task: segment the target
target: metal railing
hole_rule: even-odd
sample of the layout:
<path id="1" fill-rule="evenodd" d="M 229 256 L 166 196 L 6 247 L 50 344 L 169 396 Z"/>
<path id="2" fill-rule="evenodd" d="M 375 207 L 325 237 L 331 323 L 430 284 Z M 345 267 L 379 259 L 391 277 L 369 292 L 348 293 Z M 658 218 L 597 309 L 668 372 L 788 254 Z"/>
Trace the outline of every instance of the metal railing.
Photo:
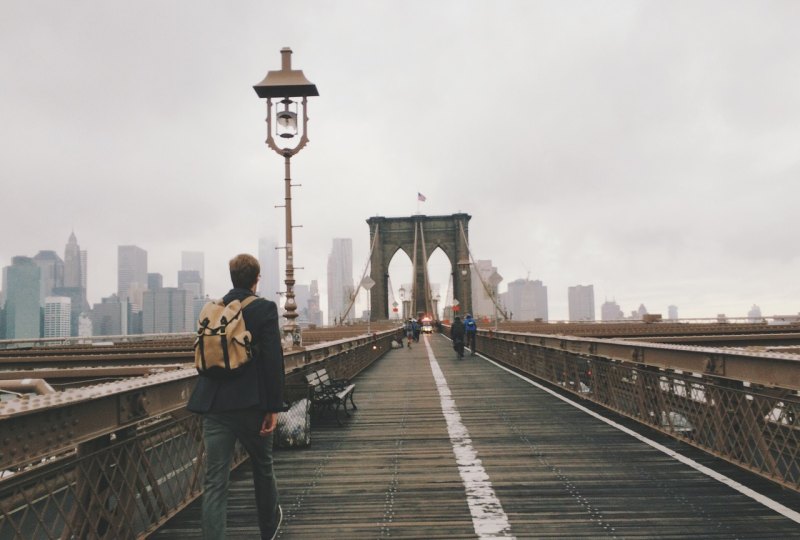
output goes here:
<path id="1" fill-rule="evenodd" d="M 592 401 L 796 491 L 800 491 L 800 356 L 780 353 L 762 353 L 714 348 L 531 334 L 480 332 L 477 341 L 477 349 L 488 356 L 533 377 L 551 383 L 584 399 Z"/>
<path id="2" fill-rule="evenodd" d="M 191 502 L 201 494 L 203 477 L 203 454 L 201 422 L 197 416 L 186 412 L 185 403 L 197 376 L 193 368 L 38 396 L 28 395 L 0 403 L 0 540 L 23 538 L 79 538 L 102 539 L 143 538 Z M 335 376 L 352 378 L 389 350 L 394 331 L 328 343 L 285 355 L 287 386 L 304 384 L 303 376 L 308 371 L 324 367 Z M 234 461 L 236 466 L 245 459 L 240 451 Z"/>

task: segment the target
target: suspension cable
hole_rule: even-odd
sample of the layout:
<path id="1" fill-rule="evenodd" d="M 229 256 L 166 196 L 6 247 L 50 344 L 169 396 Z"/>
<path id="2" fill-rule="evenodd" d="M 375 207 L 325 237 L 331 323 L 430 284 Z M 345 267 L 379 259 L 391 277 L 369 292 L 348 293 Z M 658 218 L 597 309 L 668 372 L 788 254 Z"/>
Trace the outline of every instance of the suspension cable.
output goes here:
<path id="1" fill-rule="evenodd" d="M 476 273 L 487 295 L 492 301 L 495 307 L 505 320 L 510 319 L 502 307 L 498 304 L 496 296 L 492 294 L 491 290 L 478 269 L 471 251 L 469 245 L 462 223 L 459 221 L 459 227 L 462 237 L 467 248 L 468 254 L 473 266 L 476 270 Z"/>
<path id="2" fill-rule="evenodd" d="M 355 302 L 365 276 L 370 265 L 372 255 L 377 242 L 379 231 L 377 222 L 376 222 L 374 232 L 372 245 L 360 280 L 359 281 L 358 285 L 353 293 L 348 306 L 344 313 L 339 320 L 342 325 L 349 314 Z M 370 312 L 370 318 L 373 316 Z M 371 306 L 369 306 L 370 310 L 371 312 Z"/>
<path id="3" fill-rule="evenodd" d="M 418 223 L 415 223 L 414 232 L 414 252 L 412 260 L 412 280 L 411 303 L 411 317 L 415 314 L 417 309 L 416 302 L 416 297 L 415 293 L 417 284 L 417 252 L 418 230 Z"/>
<path id="4" fill-rule="evenodd" d="M 453 277 L 452 271 L 448 278 L 448 282 L 447 286 L 446 293 L 443 299 L 443 310 L 442 315 L 444 315 L 444 307 L 449 305 L 452 311 Z"/>
<path id="5" fill-rule="evenodd" d="M 429 278 L 427 261 L 428 263 L 428 256 L 425 241 L 423 223 L 419 223 L 422 246 L 423 264 L 424 291 L 425 295 L 425 313 L 432 313 L 432 301 L 431 286 Z"/>

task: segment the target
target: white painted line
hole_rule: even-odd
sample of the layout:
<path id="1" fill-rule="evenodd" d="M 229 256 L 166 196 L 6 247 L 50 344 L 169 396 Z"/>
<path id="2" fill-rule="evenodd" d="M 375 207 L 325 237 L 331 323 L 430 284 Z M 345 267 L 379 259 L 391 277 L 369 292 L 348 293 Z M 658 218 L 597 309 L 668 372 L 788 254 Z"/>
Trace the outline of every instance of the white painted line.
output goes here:
<path id="1" fill-rule="evenodd" d="M 640 434 L 589 409 L 570 399 L 480 354 L 480 357 L 500 368 L 586 413 L 660 451 L 682 463 L 724 484 L 795 522 L 800 523 L 800 513 L 791 509 L 768 497 L 759 493 L 728 477 L 711 469 Z"/>
<path id="2" fill-rule="evenodd" d="M 490 480 L 472 444 L 469 432 L 462 422 L 448 385 L 426 336 L 424 340 L 431 368 L 440 397 L 441 408 L 446 420 L 449 435 L 461 478 L 464 485 L 474 529 L 479 538 L 516 538 L 512 535 L 510 524 L 501 504 L 494 491 Z"/>

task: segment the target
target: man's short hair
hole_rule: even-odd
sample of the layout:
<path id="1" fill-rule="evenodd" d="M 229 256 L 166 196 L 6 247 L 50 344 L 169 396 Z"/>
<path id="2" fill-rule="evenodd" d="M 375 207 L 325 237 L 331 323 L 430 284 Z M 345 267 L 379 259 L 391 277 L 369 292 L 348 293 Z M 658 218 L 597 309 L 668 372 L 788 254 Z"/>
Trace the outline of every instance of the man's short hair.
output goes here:
<path id="1" fill-rule="evenodd" d="M 229 265 L 230 274 L 232 282 L 234 288 L 240 288 L 249 289 L 257 282 L 260 272 L 260 265 L 257 259 L 251 255 L 247 254 L 239 254 L 230 260 Z"/>

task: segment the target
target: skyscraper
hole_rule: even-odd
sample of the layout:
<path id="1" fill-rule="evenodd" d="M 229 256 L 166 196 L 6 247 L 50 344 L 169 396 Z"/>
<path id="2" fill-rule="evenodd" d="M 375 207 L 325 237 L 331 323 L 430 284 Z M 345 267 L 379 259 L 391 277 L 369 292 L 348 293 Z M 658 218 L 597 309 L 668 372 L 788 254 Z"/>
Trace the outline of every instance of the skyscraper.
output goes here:
<path id="1" fill-rule="evenodd" d="M 668 308 L 668 318 L 671 320 L 676 320 L 679 318 L 678 313 L 678 307 L 674 305 L 669 305 Z"/>
<path id="2" fill-rule="evenodd" d="M 21 256 L 12 257 L 12 265 L 6 268 L 6 301 L 5 305 L 6 323 L 6 338 L 10 339 L 33 338 L 41 338 L 41 318 L 40 287 L 41 271 L 32 258 Z"/>
<path id="3" fill-rule="evenodd" d="M 71 333 L 71 300 L 69 297 L 55 296 L 49 296 L 45 298 L 44 309 L 44 338 L 70 337 Z"/>
<path id="4" fill-rule="evenodd" d="M 309 322 L 308 315 L 308 304 L 310 297 L 310 288 L 308 285 L 300 284 L 294 284 L 295 301 L 297 306 L 297 312 L 299 316 L 296 320 L 298 324 L 304 327 L 307 327 Z"/>
<path id="5" fill-rule="evenodd" d="M 73 300 L 72 311 L 74 320 L 77 321 L 77 316 L 83 311 L 88 311 L 89 307 L 87 299 L 87 294 L 86 287 L 87 283 L 86 276 L 87 252 L 80 249 L 74 232 L 72 232 L 65 247 L 63 282 L 63 287 L 69 289 L 74 289 L 73 293 L 69 295 Z M 76 328 L 75 327 L 73 334 L 75 334 Z"/>
<path id="6" fill-rule="evenodd" d="M 328 324 L 335 324 L 343 315 L 350 303 L 354 290 L 352 256 L 352 239 L 346 238 L 334 238 L 332 250 L 328 258 L 327 276 L 328 280 Z M 351 320 L 355 317 L 352 308 L 346 319 Z"/>
<path id="7" fill-rule="evenodd" d="M 278 303 L 279 311 L 282 306 L 281 298 L 278 292 L 283 290 L 281 283 L 281 279 L 279 265 L 279 253 L 277 243 L 273 238 L 263 237 L 259 239 L 259 252 L 258 257 L 261 270 L 261 279 L 258 286 L 258 294 L 263 297 Z"/>
<path id="8" fill-rule="evenodd" d="M 493 266 L 491 260 L 476 260 L 471 269 L 472 314 L 474 318 L 478 318 L 485 317 L 494 318 L 495 312 L 495 308 L 493 297 L 497 296 L 499 283 L 503 280 L 502 276 L 497 272 L 497 268 Z M 467 313 L 462 311 L 462 316 Z"/>
<path id="9" fill-rule="evenodd" d="M 41 273 L 40 288 L 40 304 L 44 305 L 45 298 L 52 295 L 55 288 L 64 286 L 64 263 L 60 256 L 57 255 L 55 251 L 47 250 L 43 250 L 36 254 L 33 258 L 34 263 L 39 267 Z"/>
<path id="10" fill-rule="evenodd" d="M 198 270 L 182 270 L 178 272 L 178 288 L 190 292 L 192 303 L 192 317 L 193 325 L 199 318 L 200 312 L 207 301 L 203 294 L 203 280 Z"/>
<path id="11" fill-rule="evenodd" d="M 197 271 L 201 279 L 204 279 L 204 253 L 195 251 L 182 251 L 182 259 L 181 270 L 188 271 Z"/>
<path id="12" fill-rule="evenodd" d="M 568 295 L 569 317 L 569 321 L 595 321 L 595 315 L 594 294 L 593 285 L 576 285 L 568 288 Z"/>
<path id="13" fill-rule="evenodd" d="M 153 290 L 157 290 L 163 288 L 163 275 L 160 273 L 147 273 L 147 289 L 152 291 Z"/>
<path id="14" fill-rule="evenodd" d="M 156 291 L 145 291 L 143 295 L 142 322 L 142 332 L 146 334 L 159 333 L 170 333 L 195 331 L 194 312 L 194 305 L 191 292 L 178 288 L 166 287 Z"/>
<path id="15" fill-rule="evenodd" d="M 323 325 L 323 316 L 320 307 L 320 295 L 317 280 L 312 280 L 310 286 L 310 297 L 308 303 L 308 323 L 320 327 Z"/>
<path id="16" fill-rule="evenodd" d="M 80 286 L 83 291 L 83 298 L 86 309 L 88 309 L 87 291 L 88 275 L 88 255 L 86 250 L 80 250 L 81 278 L 80 282 Z"/>
<path id="17" fill-rule="evenodd" d="M 69 236 L 68 242 L 65 247 L 64 266 L 64 287 L 81 287 L 82 280 L 81 279 L 81 258 L 80 249 L 74 231 Z"/>
<path id="18" fill-rule="evenodd" d="M 644 316 L 648 314 L 648 309 L 641 303 L 638 309 L 631 312 L 631 320 L 643 320 Z"/>
<path id="19" fill-rule="evenodd" d="M 118 290 L 117 294 L 120 300 L 130 302 L 133 311 L 140 311 L 142 304 L 142 295 L 147 286 L 148 281 L 147 274 L 147 252 L 143 249 L 133 245 L 127 245 L 123 246 L 118 246 Z"/>
<path id="20" fill-rule="evenodd" d="M 606 300 L 601 306 L 601 321 L 613 321 L 624 320 L 625 318 L 624 314 L 620 307 L 614 300 L 610 301 Z"/>
<path id="21" fill-rule="evenodd" d="M 90 313 L 85 312 L 80 315 L 78 323 L 78 333 L 77 333 L 79 337 L 91 337 L 93 334 L 93 329 L 91 315 Z"/>
<path id="22" fill-rule="evenodd" d="M 199 298 L 203 297 L 203 289 L 202 278 L 199 271 L 195 270 L 182 270 L 178 272 L 178 288 L 189 291 L 192 295 L 192 298 Z"/>
<path id="23" fill-rule="evenodd" d="M 204 252 L 184 251 L 182 254 L 182 259 L 181 272 L 197 272 L 197 276 L 190 281 L 195 283 L 199 286 L 197 290 L 191 289 L 197 297 L 203 297 L 205 293 L 204 285 L 205 281 L 204 266 Z M 178 287 L 182 288 L 180 272 L 179 273 L 178 282 Z"/>
<path id="24" fill-rule="evenodd" d="M 115 293 L 114 294 L 109 297 L 103 298 L 100 304 L 94 304 L 91 314 L 93 331 L 93 335 L 100 336 L 125 335 L 128 329 L 128 321 L 129 307 L 127 302 L 121 302 Z"/>
<path id="25" fill-rule="evenodd" d="M 509 283 L 506 298 L 506 304 L 510 312 L 513 313 L 513 319 L 523 321 L 532 321 L 538 319 L 544 321 L 548 321 L 548 306 L 547 287 L 543 285 L 540 280 L 518 279 Z"/>

